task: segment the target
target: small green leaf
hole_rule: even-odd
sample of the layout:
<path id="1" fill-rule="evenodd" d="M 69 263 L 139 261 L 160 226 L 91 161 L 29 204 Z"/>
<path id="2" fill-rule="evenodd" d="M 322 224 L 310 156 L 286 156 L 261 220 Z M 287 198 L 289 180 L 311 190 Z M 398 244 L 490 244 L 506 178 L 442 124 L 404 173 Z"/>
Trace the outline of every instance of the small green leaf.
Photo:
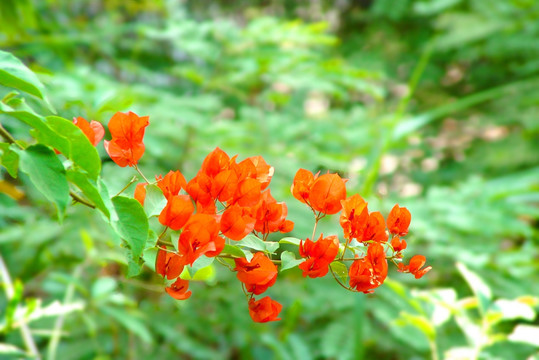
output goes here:
<path id="1" fill-rule="evenodd" d="M 245 258 L 246 257 L 244 251 L 238 247 L 233 245 L 230 245 L 226 244 L 221 254 L 227 255 L 231 255 L 237 257 L 241 257 Z"/>
<path id="2" fill-rule="evenodd" d="M 281 254 L 281 264 L 280 271 L 283 271 L 297 266 L 302 263 L 305 259 L 296 259 L 294 253 L 293 253 L 289 251 L 283 251 Z"/>
<path id="3" fill-rule="evenodd" d="M 144 209 L 148 217 L 158 216 L 166 205 L 167 204 L 167 200 L 164 196 L 160 188 L 156 185 L 146 185 L 146 196 L 144 202 Z"/>
<path id="4" fill-rule="evenodd" d="M 292 244 L 298 246 L 300 245 L 301 239 L 290 237 L 286 237 L 282 239 L 278 242 L 281 243 L 288 244 Z"/>
<path id="5" fill-rule="evenodd" d="M 148 237 L 149 227 L 148 220 L 144 211 L 141 205 L 137 200 L 121 196 L 116 196 L 111 199 L 118 218 L 113 224 L 118 234 L 125 239 L 131 251 L 133 260 L 138 264 L 138 260 L 142 253 Z"/>
<path id="6" fill-rule="evenodd" d="M 1 154 L 0 159 L 0 164 L 5 167 L 10 176 L 16 179 L 18 169 L 19 161 L 19 157 L 17 153 L 14 149 L 16 149 L 15 145 L 11 145 L 6 143 L 0 143 L 0 150 Z"/>
<path id="7" fill-rule="evenodd" d="M 332 262 L 330 265 L 331 268 L 337 277 L 338 277 L 342 284 L 346 285 L 348 281 L 348 270 L 345 264 L 341 262 Z"/>
<path id="8" fill-rule="evenodd" d="M 34 145 L 27 148 L 23 151 L 19 151 L 20 161 L 20 169 L 29 176 L 31 181 L 42 194 L 50 201 L 54 203 L 57 209 L 59 220 L 63 218 L 69 199 L 69 188 L 64 167 L 54 152 L 48 147 L 41 145 Z"/>
<path id="9" fill-rule="evenodd" d="M 270 253 L 274 253 L 279 247 L 279 243 L 275 242 L 266 242 L 259 238 L 254 235 L 250 234 L 243 239 L 235 243 L 237 246 L 244 247 L 259 251 Z"/>
<path id="10" fill-rule="evenodd" d="M 44 86 L 33 72 L 20 61 L 20 60 L 10 53 L 0 50 L 0 84 L 4 86 L 14 88 L 35 96 L 42 99 L 46 99 L 43 93 Z"/>

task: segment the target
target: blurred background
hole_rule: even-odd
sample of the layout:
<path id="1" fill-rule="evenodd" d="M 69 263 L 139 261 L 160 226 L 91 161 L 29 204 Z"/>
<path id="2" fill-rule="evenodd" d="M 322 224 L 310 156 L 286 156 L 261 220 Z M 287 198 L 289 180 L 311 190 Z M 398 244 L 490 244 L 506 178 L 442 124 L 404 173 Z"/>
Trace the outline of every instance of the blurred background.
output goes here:
<path id="1" fill-rule="evenodd" d="M 289 194 L 291 182 L 298 168 L 337 172 L 348 179 L 348 194 L 360 193 L 369 203 L 369 210 L 380 210 L 385 216 L 396 202 L 412 211 L 408 254 L 424 254 L 434 269 L 418 281 L 391 268 L 387 282 L 372 295 L 350 293 L 338 286 L 331 277 L 304 280 L 297 268 L 283 272 L 267 294 L 283 304 L 282 322 L 253 324 L 235 274 L 218 265 L 190 287 L 194 295 L 186 302 L 175 301 L 164 293 L 161 279 L 148 269 L 139 277 L 127 279 L 122 242 L 98 213 L 82 206 L 71 206 L 62 225 L 55 221 L 54 209 L 23 176 L 15 181 L 1 168 L 0 219 L 0 251 L 15 283 L 18 310 L 0 294 L 0 358 L 23 358 L 20 322 L 27 321 L 42 356 L 49 359 L 410 359 L 539 359 L 539 236 L 539 3 L 534 0 L 327 0 L 203 1 L 153 0 L 1 0 L 0 5 L 0 48 L 13 53 L 39 75 L 58 114 L 69 119 L 78 115 L 107 124 L 113 112 L 130 110 L 150 117 L 140 168 L 149 176 L 179 169 L 189 178 L 195 175 L 205 155 L 217 146 L 241 159 L 261 154 L 276 170 L 270 189 L 277 200 L 288 202 L 289 218 L 297 224 L 291 236 L 305 239 L 313 229 L 312 213 Z M 135 175 L 133 169 L 116 167 L 99 144 L 104 180 L 114 195 Z M 31 141 L 27 125 L 9 119 L 1 123 L 18 139 Z M 329 217 L 319 225 L 325 234 L 340 234 L 337 217 Z"/>

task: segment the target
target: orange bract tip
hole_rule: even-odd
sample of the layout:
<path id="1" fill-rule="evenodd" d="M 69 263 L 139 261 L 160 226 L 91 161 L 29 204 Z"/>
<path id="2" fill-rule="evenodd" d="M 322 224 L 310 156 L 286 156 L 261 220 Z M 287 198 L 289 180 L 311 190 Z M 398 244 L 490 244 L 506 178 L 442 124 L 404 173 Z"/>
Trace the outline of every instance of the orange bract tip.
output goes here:
<path id="1" fill-rule="evenodd" d="M 113 140 L 104 142 L 105 149 L 113 161 L 121 167 L 130 166 L 135 166 L 143 155 L 145 150 L 143 140 L 145 129 L 149 124 L 149 116 L 144 116 L 140 117 L 132 112 L 127 113 L 117 112 L 110 120 L 108 126 L 110 132 Z"/>
<path id="2" fill-rule="evenodd" d="M 264 292 L 275 283 L 278 271 L 276 266 L 263 252 L 257 252 L 249 262 L 244 258 L 235 259 L 237 275 L 237 277 L 241 282 L 245 284 L 247 291 L 255 294 L 255 296 Z"/>
<path id="3" fill-rule="evenodd" d="M 73 123 L 81 130 L 92 144 L 94 147 L 100 142 L 103 137 L 105 132 L 102 124 L 98 122 L 93 120 L 89 122 L 80 116 L 73 119 Z"/>
<path id="4" fill-rule="evenodd" d="M 277 317 L 282 309 L 282 305 L 276 301 L 273 300 L 268 296 L 265 297 L 256 301 L 252 298 L 250 299 L 249 304 L 249 312 L 251 317 L 254 322 L 263 323 L 273 321 L 277 321 L 281 319 Z"/>
<path id="5" fill-rule="evenodd" d="M 338 212 L 342 209 L 341 201 L 346 198 L 346 192 L 345 181 L 337 174 L 324 174 L 315 180 L 309 193 L 308 201 L 314 210 L 327 214 L 334 214 Z"/>
<path id="6" fill-rule="evenodd" d="M 401 207 L 397 204 L 392 208 L 389 214 L 387 220 L 387 226 L 390 233 L 401 236 L 405 236 L 408 232 L 408 228 L 410 224 L 411 220 L 411 215 L 407 208 Z"/>
<path id="7" fill-rule="evenodd" d="M 146 195 L 146 186 L 149 184 L 145 183 L 138 183 L 135 188 L 134 195 L 134 197 L 143 207 L 145 199 Z"/>
<path id="8" fill-rule="evenodd" d="M 187 299 L 191 296 L 192 292 L 188 291 L 189 281 L 178 278 L 175 282 L 168 287 L 165 288 L 166 292 L 172 297 L 177 300 L 183 300 Z"/>
<path id="9" fill-rule="evenodd" d="M 174 230 L 180 230 L 187 222 L 194 211 L 194 206 L 189 196 L 185 195 L 177 195 L 169 198 L 165 207 L 161 212 L 159 216 L 159 221 L 162 225 L 167 226 Z"/>

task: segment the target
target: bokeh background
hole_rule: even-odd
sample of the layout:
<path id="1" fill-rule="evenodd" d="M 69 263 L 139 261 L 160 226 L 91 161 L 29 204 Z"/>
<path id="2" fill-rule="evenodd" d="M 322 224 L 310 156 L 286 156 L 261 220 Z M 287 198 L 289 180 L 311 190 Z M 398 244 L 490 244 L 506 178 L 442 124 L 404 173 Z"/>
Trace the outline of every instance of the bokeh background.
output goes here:
<path id="1" fill-rule="evenodd" d="M 434 269 L 419 281 L 391 269 L 387 282 L 372 295 L 349 293 L 329 278 L 304 280 L 297 269 L 284 271 L 268 293 L 284 305 L 280 323 L 252 324 L 239 283 L 228 269 L 216 266 L 205 279 L 192 284 L 193 297 L 182 303 L 165 295 L 161 279 L 148 269 L 139 278 L 126 278 L 125 253 L 120 240 L 98 213 L 82 206 L 71 206 L 62 225 L 55 220 L 55 210 L 23 176 L 13 180 L 4 169 L 0 169 L 0 251 L 15 282 L 19 301 L 14 323 L 7 320 L 10 307 L 3 292 L 0 296 L 0 358 L 22 358 L 15 348 L 24 349 L 19 323 L 26 321 L 44 359 L 539 359 L 539 325 L 536 314 L 539 309 L 539 3 L 534 0 L 359 0 L 317 1 L 39 0 L 1 0 L 0 5 L 0 48 L 13 53 L 39 75 L 57 112 L 65 118 L 80 116 L 107 124 L 113 112 L 130 110 L 151 117 L 145 140 L 147 150 L 140 165 L 145 174 L 162 174 L 177 168 L 191 179 L 207 153 L 217 146 L 240 159 L 260 154 L 276 169 L 270 191 L 289 206 L 289 218 L 297 224 L 291 235 L 302 239 L 311 234 L 314 219 L 305 206 L 292 198 L 289 188 L 297 168 L 338 172 L 348 179 L 348 194 L 359 193 L 369 202 L 369 208 L 387 214 L 395 202 L 412 210 L 408 254 L 423 253 Z M 120 190 L 136 173 L 116 166 L 98 145 L 104 163 L 103 177 L 112 194 Z M 18 139 L 31 141 L 27 125 L 0 117 L 3 126 Z M 337 216 L 320 223 L 324 234 L 340 234 Z"/>

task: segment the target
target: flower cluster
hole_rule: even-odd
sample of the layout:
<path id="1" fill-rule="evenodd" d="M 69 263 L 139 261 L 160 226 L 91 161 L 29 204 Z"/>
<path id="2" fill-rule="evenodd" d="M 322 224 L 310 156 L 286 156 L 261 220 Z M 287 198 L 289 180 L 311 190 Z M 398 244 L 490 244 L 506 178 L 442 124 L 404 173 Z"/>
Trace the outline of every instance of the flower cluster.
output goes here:
<path id="1" fill-rule="evenodd" d="M 274 170 L 260 155 L 238 161 L 237 156 L 229 157 L 223 150 L 216 148 L 204 160 L 196 176 L 188 181 L 179 170 L 171 170 L 164 176 L 158 175 L 152 183 L 143 175 L 137 165 L 145 150 L 143 140 L 145 128 L 150 123 L 147 116 L 118 112 L 111 119 L 108 126 L 112 139 L 104 142 L 105 148 L 112 160 L 121 167 L 130 166 L 135 168 L 146 181 L 136 185 L 134 198 L 144 205 L 148 185 L 161 190 L 164 204 L 157 217 L 163 229 L 154 246 L 158 248 L 154 270 L 165 279 L 165 290 L 173 299 L 184 300 L 190 298 L 189 281 L 183 275 L 186 269 L 193 266 L 200 258 L 216 258 L 235 272 L 245 294 L 250 315 L 254 322 L 276 321 L 283 306 L 268 296 L 256 299 L 276 283 L 279 265 L 283 260 L 275 259 L 276 253 L 266 247 L 269 234 L 278 232 L 285 233 L 293 231 L 294 223 L 287 219 L 287 205 L 274 199 L 269 189 Z M 297 265 L 305 277 L 316 278 L 331 273 L 341 286 L 355 292 L 371 293 L 385 281 L 388 271 L 388 259 L 396 265 L 399 272 L 411 273 L 418 279 L 430 270 L 430 266 L 424 267 L 426 260 L 421 254 L 413 256 L 408 265 L 402 264 L 403 252 L 408 245 L 403 238 L 408 232 L 411 216 L 407 208 L 395 205 L 385 220 L 379 211 L 369 212 L 367 202 L 358 194 L 347 197 L 346 180 L 335 173 L 316 174 L 301 168 L 295 175 L 291 189 L 293 196 L 311 209 L 315 218 L 312 236 L 297 241 L 299 256 L 304 260 Z M 322 236 L 315 240 L 317 224 L 324 216 L 338 214 L 344 242 L 336 235 Z M 73 121 L 95 146 L 104 135 L 104 128 L 94 121 L 90 123 L 79 117 Z M 239 246 L 249 235 L 259 242 L 249 250 Z M 333 267 L 338 265 L 347 269 L 348 283 L 343 282 L 343 275 L 336 276 Z"/>
<path id="2" fill-rule="evenodd" d="M 426 261 L 425 256 L 415 255 L 408 266 L 395 262 L 403 257 L 402 252 L 407 246 L 406 241 L 400 237 L 407 235 L 412 216 L 407 208 L 395 205 L 387 217 L 387 231 L 385 219 L 380 212 L 369 212 L 367 203 L 358 193 L 347 198 L 345 182 L 338 174 L 313 175 L 309 170 L 301 169 L 295 175 L 291 191 L 295 198 L 309 206 L 315 216 L 315 231 L 317 222 L 326 215 L 341 212 L 339 221 L 343 230 L 344 244 L 341 250 L 339 239 L 335 235 L 325 238 L 321 235 L 317 242 L 313 242 L 309 239 L 301 242 L 299 248 L 300 255 L 307 259 L 298 266 L 303 272 L 303 276 L 316 277 L 325 276 L 330 269 L 334 276 L 331 264 L 335 261 L 353 261 L 348 270 L 349 286 L 345 285 L 336 276 L 335 278 L 344 287 L 352 291 L 371 293 L 384 282 L 387 276 L 389 259 L 398 265 L 398 271 L 412 273 L 418 279 L 430 270 L 430 266 L 422 269 Z M 393 236 L 389 243 L 389 234 Z M 351 258 L 345 257 L 350 252 Z"/>

